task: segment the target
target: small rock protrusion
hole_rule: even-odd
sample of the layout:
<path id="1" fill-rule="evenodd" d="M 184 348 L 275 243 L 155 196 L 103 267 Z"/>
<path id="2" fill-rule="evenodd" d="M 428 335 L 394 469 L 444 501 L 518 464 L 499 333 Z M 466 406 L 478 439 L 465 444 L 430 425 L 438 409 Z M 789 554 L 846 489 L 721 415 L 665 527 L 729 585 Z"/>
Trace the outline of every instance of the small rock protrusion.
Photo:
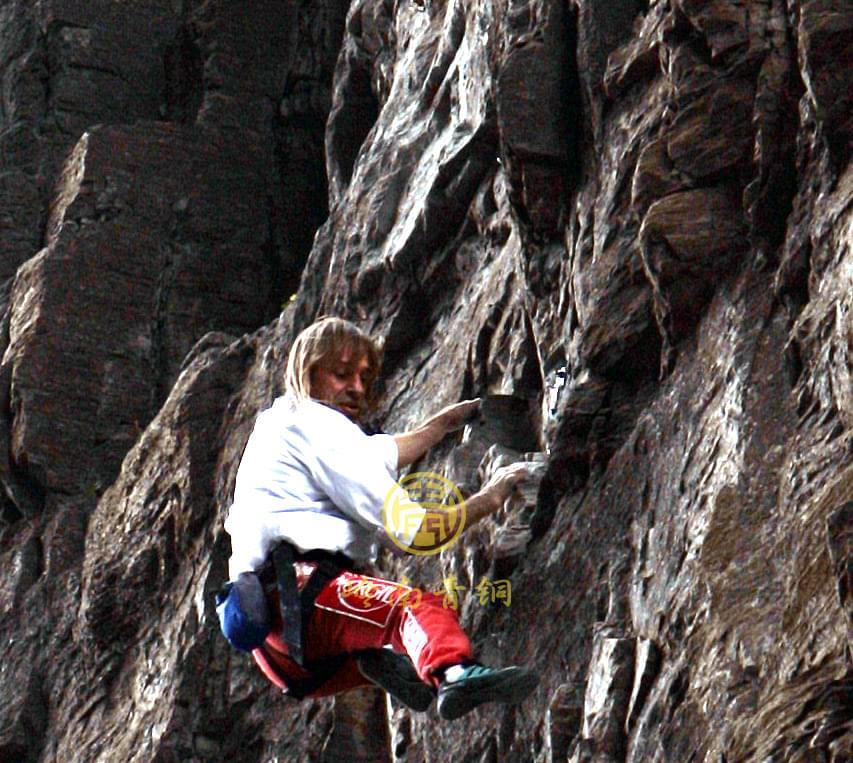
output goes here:
<path id="1" fill-rule="evenodd" d="M 567 683 L 559 685 L 550 701 L 545 723 L 546 729 L 545 748 L 546 752 L 545 763 L 556 763 L 567 759 L 571 745 L 580 732 L 583 719 L 584 688 L 582 684 Z"/>
<path id="2" fill-rule="evenodd" d="M 594 627 L 592 653 L 589 667 L 584 704 L 583 738 L 591 741 L 596 754 L 602 753 L 617 760 L 623 759 L 626 742 L 624 727 L 633 683 L 635 654 L 635 639 L 627 636 L 618 628 L 606 623 L 599 623 Z"/>
<path id="3" fill-rule="evenodd" d="M 637 639 L 634 663 L 634 677 L 633 686 L 626 716 L 625 730 L 628 734 L 636 724 L 651 690 L 652 686 L 660 671 L 661 657 L 660 651 L 655 643 L 648 639 Z"/>

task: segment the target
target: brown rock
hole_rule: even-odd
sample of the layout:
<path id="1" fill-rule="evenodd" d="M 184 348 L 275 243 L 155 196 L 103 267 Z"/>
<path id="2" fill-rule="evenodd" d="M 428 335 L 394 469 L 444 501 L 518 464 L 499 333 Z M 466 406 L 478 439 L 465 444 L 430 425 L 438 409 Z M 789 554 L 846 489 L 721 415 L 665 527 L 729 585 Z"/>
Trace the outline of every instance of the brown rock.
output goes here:
<path id="1" fill-rule="evenodd" d="M 838 584 L 839 603 L 847 616 L 851 628 L 848 638 L 853 637 L 853 539 L 851 535 L 853 526 L 853 503 L 848 502 L 831 514 L 827 522 L 827 537 L 830 554 Z"/>
<path id="2" fill-rule="evenodd" d="M 593 649 L 588 674 L 584 703 L 583 738 L 590 740 L 597 751 L 618 760 L 624 755 L 625 741 L 625 715 L 630 697 L 634 668 L 634 640 L 614 632 L 611 628 L 600 624 L 596 628 L 593 638 Z"/>
<path id="3" fill-rule="evenodd" d="M 630 734 L 636 723 L 660 670 L 661 655 L 657 646 L 651 641 L 647 639 L 638 639 L 635 649 L 633 686 L 625 721 L 626 733 Z"/>
<path id="4" fill-rule="evenodd" d="M 754 85 L 748 82 L 736 80 L 718 84 L 686 107 L 680 109 L 667 136 L 667 153 L 675 168 L 696 181 L 734 168 L 749 159 L 753 141 L 752 122 Z"/>
<path id="5" fill-rule="evenodd" d="M 460 615 L 484 663 L 530 663 L 543 675 L 540 690 L 516 709 L 487 705 L 452 725 L 394 710 L 400 753 L 413 760 L 544 760 L 548 744 L 562 760 L 847 761 L 851 756 L 847 517 L 851 423 L 849 86 L 849 8 L 837 2 L 521 2 L 477 4 L 364 0 L 348 3 L 141 3 L 8 0 L 0 11 L 0 227 L 4 278 L 17 274 L 0 336 L 1 609 L 0 758 L 23 761 L 392 759 L 380 696 L 289 704 L 217 635 L 209 595 L 223 579 L 228 547 L 221 527 L 240 454 L 256 413 L 280 392 L 283 363 L 295 332 L 323 311 L 353 317 L 387 343 L 377 424 L 392 432 L 413 425 L 444 404 L 476 395 L 512 395 L 541 410 L 542 383 L 563 366 L 570 381 L 556 421 L 530 424 L 550 453 L 531 544 L 510 534 L 511 510 L 481 523 L 438 560 L 383 561 L 383 573 L 438 587 L 450 573 L 467 589 Z M 559 685 L 589 686 L 588 738 L 572 739 L 560 721 Z M 470 590 L 500 573 L 496 551 L 512 549 L 512 603 L 484 606 Z M 449 439 L 417 465 L 430 470 L 446 466 L 458 441 Z M 273 319 L 311 248 L 298 295 L 277 321 Z M 570 108 L 562 112 L 550 98 L 566 77 Z M 211 327 L 249 336 L 208 335 L 184 358 L 194 340 Z M 471 476 L 480 462 L 470 452 L 459 468 Z M 327 207 L 321 159 L 328 163 L 331 192 Z M 619 625 L 612 634 L 593 628 L 610 617 Z M 125 413 L 143 412 L 138 432 Z M 562 183 L 565 156 L 577 164 Z"/>
<path id="6" fill-rule="evenodd" d="M 648 144 L 641 152 L 634 173 L 631 198 L 632 207 L 639 216 L 644 215 L 651 203 L 666 196 L 685 189 L 690 185 L 689 180 L 675 168 L 666 150 L 666 142 L 661 138 Z"/>
<path id="7" fill-rule="evenodd" d="M 749 40 L 748 23 L 750 12 L 748 4 L 739 2 L 729 3 L 722 0 L 711 0 L 711 2 L 702 2 L 698 0 L 677 0 L 675 6 L 689 18 L 691 24 L 704 35 L 715 59 L 747 44 Z"/>
<path id="8" fill-rule="evenodd" d="M 13 461 L 45 488 L 75 491 L 98 490 L 114 477 L 123 454 L 151 418 L 193 343 L 207 330 L 218 329 L 241 333 L 263 322 L 279 296 L 269 288 L 269 276 L 276 268 L 266 254 L 269 208 L 236 199 L 231 188 L 252 185 L 261 199 L 274 194 L 260 148 L 232 144 L 213 131 L 207 134 L 161 125 L 134 128 L 104 128 L 87 133 L 75 149 L 49 222 L 49 247 L 22 267 L 11 294 L 10 344 L 4 362 L 11 367 L 11 444 Z M 76 383 L 69 387 L 65 380 L 73 362 Z M 56 323 L 49 316 L 62 315 Z"/>
<path id="9" fill-rule="evenodd" d="M 666 18 L 664 6 L 656 3 L 635 27 L 636 33 L 623 46 L 613 51 L 608 58 L 607 67 L 604 79 L 605 90 L 609 98 L 614 98 L 635 83 L 652 79 L 657 75 L 662 73 L 660 43 Z"/>
<path id="10" fill-rule="evenodd" d="M 577 83 L 573 70 L 566 65 L 571 58 L 567 43 L 572 35 L 564 5 L 559 3 L 511 3 L 508 12 L 510 34 L 507 51 L 500 65 L 495 94 L 499 133 L 507 170 L 516 195 L 520 197 L 522 215 L 537 236 L 551 238 L 557 235 L 569 171 L 577 138 L 572 115 L 577 113 Z M 537 128 L 530 130 L 531 123 Z"/>
<path id="11" fill-rule="evenodd" d="M 169 0 L 148 0 L 123 9 L 108 1 L 51 0 L 36 4 L 16 0 L 4 5 L 0 35 L 0 57 L 4 68 L 3 105 L 0 111 L 0 176 L 15 181 L 16 191 L 0 194 L 0 218 L 15 224 L 0 227 L 0 279 L 11 277 L 18 266 L 41 248 L 47 203 L 66 154 L 87 127 L 96 124 L 159 118 L 164 82 L 162 55 L 176 34 L 179 22 Z"/>
<path id="12" fill-rule="evenodd" d="M 726 261 L 746 247 L 745 230 L 738 207 L 733 202 L 731 193 L 724 189 L 700 189 L 670 194 L 656 202 L 650 207 L 641 227 L 639 237 L 648 240 L 663 240 L 668 246 L 672 254 L 672 260 L 654 262 L 653 266 L 664 282 L 672 281 L 690 267 L 716 269 L 725 266 Z"/>
<path id="13" fill-rule="evenodd" d="M 570 746 L 580 731 L 583 718 L 583 704 L 582 687 L 569 684 L 561 684 L 555 692 L 549 705 L 546 721 L 548 732 L 546 739 L 546 762 L 551 763 L 556 763 L 567 759 Z"/>
<path id="14" fill-rule="evenodd" d="M 809 96 L 813 101 L 821 122 L 831 137 L 831 144 L 838 156 L 840 165 L 844 164 L 850 155 L 850 144 L 853 137 L 853 121 L 851 105 L 853 98 L 853 73 L 850 66 L 842 63 L 850 61 L 853 56 L 853 22 L 848 5 L 842 0 L 807 0 L 801 4 L 797 35 L 799 51 L 803 64 L 801 71 Z"/>

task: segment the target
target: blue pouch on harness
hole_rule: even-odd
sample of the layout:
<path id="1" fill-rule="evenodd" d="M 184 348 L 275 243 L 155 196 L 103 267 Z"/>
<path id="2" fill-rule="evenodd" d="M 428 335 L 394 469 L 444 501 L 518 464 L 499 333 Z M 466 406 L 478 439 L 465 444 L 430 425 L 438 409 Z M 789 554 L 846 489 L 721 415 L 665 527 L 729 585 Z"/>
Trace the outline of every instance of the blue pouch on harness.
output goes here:
<path id="1" fill-rule="evenodd" d="M 244 572 L 239 575 L 236 581 L 228 582 L 216 595 L 216 608 L 222 633 L 232 646 L 239 650 L 249 652 L 261 645 L 271 630 L 270 616 L 266 597 L 260 580 L 254 572 Z"/>

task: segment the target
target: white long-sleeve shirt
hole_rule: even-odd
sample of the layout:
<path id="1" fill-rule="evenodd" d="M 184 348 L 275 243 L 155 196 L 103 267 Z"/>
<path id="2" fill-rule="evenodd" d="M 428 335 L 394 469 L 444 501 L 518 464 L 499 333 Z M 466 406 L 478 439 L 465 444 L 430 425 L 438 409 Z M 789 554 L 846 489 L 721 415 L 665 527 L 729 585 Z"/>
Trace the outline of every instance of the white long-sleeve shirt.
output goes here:
<path id="1" fill-rule="evenodd" d="M 396 481 L 398 450 L 392 435 L 367 435 L 341 412 L 315 401 L 295 401 L 289 397 L 281 397 L 259 415 L 246 446 L 236 477 L 235 494 L 225 525 L 233 547 L 228 569 L 232 581 L 243 571 L 258 569 L 278 540 L 288 540 L 303 552 L 317 549 L 343 553 L 359 564 L 374 561 L 380 544 L 389 540 L 383 520 L 383 504 L 395 498 L 411 503 Z M 409 545 L 414 534 L 392 529 L 399 543 Z M 417 528 L 419 520 L 408 525 Z"/>

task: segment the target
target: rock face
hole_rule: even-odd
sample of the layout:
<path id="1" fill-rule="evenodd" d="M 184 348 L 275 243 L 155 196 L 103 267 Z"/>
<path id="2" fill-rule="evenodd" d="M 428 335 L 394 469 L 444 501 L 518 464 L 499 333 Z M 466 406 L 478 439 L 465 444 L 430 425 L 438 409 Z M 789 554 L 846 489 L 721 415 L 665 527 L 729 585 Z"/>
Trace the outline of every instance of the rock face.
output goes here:
<path id="1" fill-rule="evenodd" d="M 6 0 L 0 4 L 0 277 L 4 279 L 0 419 L 0 612 L 0 761 L 627 761 L 845 761 L 853 758 L 853 549 L 853 170 L 850 166 L 853 20 L 850 4 L 831 0 L 583 0 L 282 2 Z M 499 464 L 522 459 L 536 463 L 536 486 L 437 558 L 382 561 L 387 574 L 427 587 L 447 585 L 484 662 L 534 664 L 543 674 L 538 692 L 518 709 L 487 707 L 453 724 L 406 713 L 370 689 L 322 701 L 289 703 L 219 637 L 211 596 L 224 578 L 229 543 L 222 527 L 240 456 L 256 413 L 280 393 L 284 361 L 294 334 L 324 312 L 354 319 L 386 343 L 376 423 L 391 432 L 414 424 L 441 405 L 474 395 L 490 395 L 482 420 L 428 454 L 418 468 L 442 470 L 470 491 Z"/>

